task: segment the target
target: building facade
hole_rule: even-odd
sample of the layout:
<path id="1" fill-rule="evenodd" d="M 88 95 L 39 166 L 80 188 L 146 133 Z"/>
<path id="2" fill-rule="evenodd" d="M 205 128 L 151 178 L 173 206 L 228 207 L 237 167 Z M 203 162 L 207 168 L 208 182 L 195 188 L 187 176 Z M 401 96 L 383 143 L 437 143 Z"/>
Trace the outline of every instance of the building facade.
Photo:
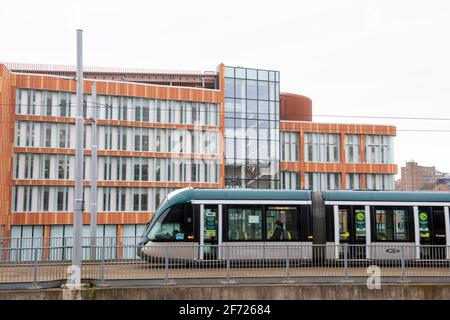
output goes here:
<path id="1" fill-rule="evenodd" d="M 437 182 L 438 176 L 438 172 L 435 167 L 419 166 L 417 162 L 408 161 L 405 166 L 401 168 L 400 190 L 409 191 L 428 190 L 432 190 L 435 186 Z"/>
<path id="2" fill-rule="evenodd" d="M 393 161 L 393 138 L 396 134 L 395 126 L 323 124 L 312 122 L 312 104 L 309 98 L 299 95 L 280 92 L 280 75 L 278 71 L 225 66 L 221 64 L 215 72 L 185 72 L 87 68 L 84 77 L 84 196 L 83 233 L 87 235 L 90 216 L 91 154 L 91 128 L 93 114 L 97 111 L 98 145 L 98 235 L 118 237 L 139 236 L 161 202 L 169 192 L 181 187 L 210 188 L 270 188 L 323 190 L 328 189 L 350 189 L 393 190 L 397 168 Z M 71 237 L 74 184 L 76 83 L 74 67 L 10 64 L 0 64 L 1 135 L 0 140 L 0 237 Z M 93 102 L 91 88 L 95 81 L 97 89 L 97 104 Z"/>
<path id="3" fill-rule="evenodd" d="M 287 189 L 334 190 L 338 189 L 347 190 L 395 190 L 395 184 L 394 177 L 397 167 L 394 163 L 393 152 L 393 138 L 396 133 L 395 127 L 386 126 L 338 124 L 327 124 L 310 122 L 286 121 L 282 120 L 280 124 L 281 130 L 281 162 L 282 188 Z"/>

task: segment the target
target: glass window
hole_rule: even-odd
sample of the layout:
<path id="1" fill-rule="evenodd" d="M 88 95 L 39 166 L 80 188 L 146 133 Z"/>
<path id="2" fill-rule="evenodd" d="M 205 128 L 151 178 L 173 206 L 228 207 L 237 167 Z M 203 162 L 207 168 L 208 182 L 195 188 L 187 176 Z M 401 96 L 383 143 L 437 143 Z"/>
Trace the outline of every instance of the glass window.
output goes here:
<path id="1" fill-rule="evenodd" d="M 350 230 L 348 214 L 349 215 L 348 209 L 339 209 L 338 213 L 339 221 L 339 240 L 342 242 L 346 242 L 349 240 L 350 236 Z"/>
<path id="2" fill-rule="evenodd" d="M 141 137 L 140 133 L 139 133 L 135 135 L 135 151 L 140 151 L 140 143 Z"/>
<path id="3" fill-rule="evenodd" d="M 233 118 L 225 118 L 225 136 L 228 137 L 233 137 L 235 132 L 235 128 L 234 123 L 235 122 Z"/>
<path id="4" fill-rule="evenodd" d="M 375 135 L 366 135 L 366 163 L 393 163 L 393 140 L 391 136 Z"/>
<path id="5" fill-rule="evenodd" d="M 57 191 L 57 211 L 63 211 L 67 210 L 67 189 L 65 188 L 58 188 Z"/>
<path id="6" fill-rule="evenodd" d="M 269 100 L 273 101 L 277 100 L 275 98 L 275 83 L 273 82 L 269 82 L 269 89 L 268 87 L 269 93 Z"/>
<path id="7" fill-rule="evenodd" d="M 305 133 L 305 154 L 307 162 L 340 162 L 339 134 L 313 133 Z"/>
<path id="8" fill-rule="evenodd" d="M 246 118 L 246 100 L 235 99 L 235 113 L 236 111 L 235 117 L 238 118 Z"/>
<path id="9" fill-rule="evenodd" d="M 263 80 L 267 81 L 268 79 L 268 71 L 266 70 L 258 70 L 258 80 Z"/>
<path id="10" fill-rule="evenodd" d="M 147 211 L 148 209 L 148 194 L 144 193 L 142 194 L 141 195 L 141 211 Z"/>
<path id="11" fill-rule="evenodd" d="M 69 164 L 69 160 L 66 158 L 68 157 L 60 156 L 63 159 L 59 158 L 58 161 L 58 179 L 68 179 Z"/>
<path id="12" fill-rule="evenodd" d="M 44 158 L 44 179 L 50 179 L 50 157 L 49 155 L 45 155 Z"/>
<path id="13" fill-rule="evenodd" d="M 225 139 L 225 149 L 227 156 L 227 158 L 232 159 L 235 157 L 234 150 L 234 139 L 232 138 L 229 138 Z"/>
<path id="14" fill-rule="evenodd" d="M 263 140 L 259 140 L 258 143 L 258 148 L 259 152 L 258 154 L 258 158 L 261 162 L 261 160 L 269 161 L 270 159 L 270 152 L 269 141 Z"/>
<path id="15" fill-rule="evenodd" d="M 245 159 L 246 144 L 245 139 L 236 139 L 235 142 L 235 149 L 234 149 L 236 153 L 235 154 L 236 159 Z"/>
<path id="16" fill-rule="evenodd" d="M 139 194 L 137 193 L 136 192 L 133 196 L 133 211 L 139 211 Z"/>
<path id="17" fill-rule="evenodd" d="M 351 190 L 360 190 L 360 175 L 357 173 L 349 173 L 351 174 L 346 174 L 346 189 Z"/>
<path id="18" fill-rule="evenodd" d="M 225 73 L 224 71 L 225 75 L 223 76 L 228 77 L 234 77 L 234 68 L 232 67 L 225 67 L 224 69 Z"/>
<path id="19" fill-rule="evenodd" d="M 139 164 L 135 164 L 134 167 L 134 179 L 135 181 L 139 181 L 140 179 L 140 166 Z"/>
<path id="20" fill-rule="evenodd" d="M 65 148 L 66 146 L 66 128 L 60 128 L 59 133 L 59 148 Z"/>
<path id="21" fill-rule="evenodd" d="M 64 117 L 69 116 L 67 110 L 67 99 L 66 94 L 62 93 L 61 94 L 59 108 L 59 116 Z"/>
<path id="22" fill-rule="evenodd" d="M 258 240 L 262 240 L 262 208 L 258 207 L 228 207 L 228 240 L 245 241 Z"/>
<path id="23" fill-rule="evenodd" d="M 242 68 L 236 68 L 235 70 L 236 74 L 235 77 L 238 78 L 246 78 L 246 70 Z"/>
<path id="24" fill-rule="evenodd" d="M 281 173 L 281 177 L 282 189 L 291 190 L 295 190 L 300 189 L 300 173 L 296 172 L 286 171 L 282 171 Z"/>
<path id="25" fill-rule="evenodd" d="M 300 236 L 300 216 L 297 207 L 267 207 L 266 214 L 266 240 L 274 241 L 278 240 L 287 241 L 293 240 L 294 241 L 299 240 Z"/>
<path id="26" fill-rule="evenodd" d="M 46 105 L 46 111 L 45 115 L 50 116 L 52 115 L 52 94 L 51 92 L 47 92 Z"/>
<path id="27" fill-rule="evenodd" d="M 148 171 L 148 164 L 142 164 L 142 168 L 141 179 L 143 181 L 147 181 L 149 180 Z"/>
<path id="28" fill-rule="evenodd" d="M 45 144 L 44 146 L 48 148 L 52 147 L 51 146 L 51 131 L 52 133 L 51 127 L 47 127 L 46 129 L 45 127 Z"/>
<path id="29" fill-rule="evenodd" d="M 225 99 L 225 117 L 234 117 L 234 99 Z"/>
<path id="30" fill-rule="evenodd" d="M 247 77 L 248 79 L 252 79 L 256 80 L 257 78 L 257 70 L 253 69 L 247 69 Z"/>
<path id="31" fill-rule="evenodd" d="M 45 211 L 49 211 L 49 187 L 44 187 L 42 191 L 42 210 Z"/>
<path id="32" fill-rule="evenodd" d="M 148 102 L 146 101 L 142 109 L 142 121 L 148 122 L 149 120 L 149 109 Z"/>
<path id="33" fill-rule="evenodd" d="M 247 139 L 246 145 L 247 151 L 246 149 L 247 155 L 247 159 L 254 160 L 258 159 L 258 142 L 257 140 L 253 140 Z M 256 176 L 255 177 L 256 179 Z"/>
<path id="34" fill-rule="evenodd" d="M 258 123 L 257 120 L 249 120 L 251 119 L 247 120 L 247 128 L 246 137 L 249 139 L 257 139 L 257 127 Z"/>
<path id="35" fill-rule="evenodd" d="M 273 71 L 269 71 L 269 80 L 271 81 L 275 81 L 275 72 Z"/>
<path id="36" fill-rule="evenodd" d="M 281 135 L 281 157 L 283 161 L 298 161 L 298 133 L 294 132 L 282 132 Z"/>
<path id="37" fill-rule="evenodd" d="M 235 86 L 235 97 L 245 99 L 246 97 L 246 80 L 236 79 Z"/>
<path id="38" fill-rule="evenodd" d="M 141 121 L 141 106 L 137 105 L 135 107 L 135 121 Z"/>
<path id="39" fill-rule="evenodd" d="M 257 119 L 258 114 L 257 105 L 257 101 L 249 100 L 247 102 L 247 118 L 250 119 Z"/>
<path id="40" fill-rule="evenodd" d="M 355 228 L 355 240 L 358 241 L 365 241 L 366 235 L 366 231 L 365 210 L 363 209 L 356 209 L 354 210 Z"/>
<path id="41" fill-rule="evenodd" d="M 234 83 L 234 79 L 226 78 L 225 79 L 225 97 L 231 97 L 231 98 L 235 96 Z"/>
<path id="42" fill-rule="evenodd" d="M 264 81 L 258 81 L 258 99 L 263 100 L 268 100 L 268 82 Z"/>
<path id="43" fill-rule="evenodd" d="M 358 135 L 346 135 L 345 138 L 345 159 L 347 163 L 356 163 L 360 162 L 360 142 L 359 144 L 360 136 Z"/>
<path id="44" fill-rule="evenodd" d="M 257 81 L 251 80 L 247 80 L 247 98 L 250 99 L 256 99 L 258 98 L 257 91 Z"/>
<path id="45" fill-rule="evenodd" d="M 142 138 L 142 151 L 149 151 L 149 136 L 147 135 L 143 135 Z"/>
<path id="46" fill-rule="evenodd" d="M 308 189 L 316 191 L 325 190 L 333 190 L 340 189 L 340 173 L 315 173 L 306 172 L 305 175 L 305 189 Z"/>
<path id="47" fill-rule="evenodd" d="M 193 220 L 191 206 L 189 205 L 178 205 L 167 209 L 158 219 L 151 229 L 148 236 L 151 241 L 194 241 L 193 230 Z"/>
<path id="48" fill-rule="evenodd" d="M 258 116 L 260 120 L 268 120 L 269 118 L 269 105 L 267 101 L 258 101 Z"/>
<path id="49" fill-rule="evenodd" d="M 409 241 L 408 222 L 408 211 L 402 207 L 402 209 L 398 208 L 388 208 L 384 209 L 375 209 L 376 229 L 376 237 L 377 241 Z"/>

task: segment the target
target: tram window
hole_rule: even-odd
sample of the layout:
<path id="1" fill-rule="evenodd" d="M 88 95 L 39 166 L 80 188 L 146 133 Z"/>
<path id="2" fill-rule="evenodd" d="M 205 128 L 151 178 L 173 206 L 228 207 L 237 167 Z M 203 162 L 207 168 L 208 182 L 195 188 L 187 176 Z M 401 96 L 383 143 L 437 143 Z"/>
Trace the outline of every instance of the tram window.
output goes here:
<path id="1" fill-rule="evenodd" d="M 348 223 L 349 221 L 348 216 L 349 214 L 348 209 L 339 209 L 338 213 L 339 219 L 339 237 L 340 241 L 345 242 L 349 240 L 350 236 L 350 228 Z"/>
<path id="2" fill-rule="evenodd" d="M 375 209 L 376 229 L 376 237 L 377 241 L 409 241 L 408 222 L 408 214 L 407 210 L 403 209 Z"/>
<path id="3" fill-rule="evenodd" d="M 228 240 L 243 241 L 262 240 L 262 208 L 258 207 L 228 207 Z"/>
<path id="4" fill-rule="evenodd" d="M 150 230 L 149 237 L 150 241 L 193 241 L 193 223 L 191 206 L 178 205 L 167 209 L 160 217 Z"/>
<path id="5" fill-rule="evenodd" d="M 273 241 L 279 240 L 284 241 L 298 241 L 300 237 L 300 216 L 297 207 L 272 207 L 268 206 L 266 210 L 266 240 Z"/>
<path id="6" fill-rule="evenodd" d="M 358 241 L 365 241 L 366 235 L 365 209 L 355 209 L 354 211 L 355 231 L 355 240 Z"/>
<path id="7" fill-rule="evenodd" d="M 333 242 L 335 241 L 335 237 L 334 232 L 335 234 L 334 221 L 334 210 L 332 205 L 327 205 L 325 209 L 326 211 L 326 242 Z"/>

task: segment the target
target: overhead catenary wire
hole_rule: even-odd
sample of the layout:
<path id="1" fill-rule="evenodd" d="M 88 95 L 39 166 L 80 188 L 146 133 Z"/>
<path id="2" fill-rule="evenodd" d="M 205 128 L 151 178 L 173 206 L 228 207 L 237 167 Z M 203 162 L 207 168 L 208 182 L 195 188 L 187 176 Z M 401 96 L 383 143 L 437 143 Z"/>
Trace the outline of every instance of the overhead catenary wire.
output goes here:
<path id="1" fill-rule="evenodd" d="M 421 117 L 399 116 L 375 116 L 353 115 L 346 115 L 320 114 L 298 113 L 284 113 L 284 115 L 291 116 L 293 115 L 298 116 L 325 117 L 338 118 L 352 118 L 381 119 L 404 120 L 416 120 L 439 121 L 450 121 L 450 118 L 438 117 Z M 95 105 L 85 105 L 84 108 L 90 109 L 94 108 L 123 109 L 129 111 L 135 110 L 137 107 L 130 107 L 114 106 L 106 104 L 100 104 Z M 148 106 L 140 105 L 141 110 L 145 107 L 152 111 L 156 111 L 159 110 L 164 111 L 171 110 L 180 111 L 180 109 L 174 109 L 170 107 L 164 106 L 156 107 L 158 106 Z M 252 114 L 271 115 L 278 114 L 280 113 L 263 112 L 259 111 L 253 112 L 247 112 L 243 111 L 242 113 Z M 222 114 L 226 114 L 229 112 L 225 111 L 223 112 L 219 110 L 199 110 L 196 112 L 215 113 Z M 70 108 L 74 106 L 70 104 L 65 106 L 54 104 L 50 108 L 58 107 L 63 108 Z M 195 103 L 196 102 L 204 104 L 210 103 L 213 104 L 219 104 L 214 102 L 186 101 Z M 45 104 L 35 104 L 31 106 L 38 107 L 50 107 Z M 6 104 L 8 103 L 0 104 L 2 106 L 17 106 L 17 104 Z M 24 103 L 23 107 L 28 107 Z M 172 101 L 178 101 L 176 100 L 169 100 Z"/>
<path id="2" fill-rule="evenodd" d="M 320 114 L 310 115 L 312 114 L 288 113 L 284 115 L 287 115 L 339 118 L 351 118 L 374 119 L 410 120 L 433 121 L 450 121 L 450 118 L 436 117 L 427 117 L 383 116 L 342 115 Z M 274 119 L 263 118 L 263 119 L 249 118 L 248 115 L 274 115 L 274 113 L 266 112 L 244 112 L 247 116 L 235 117 L 227 117 L 228 112 L 223 112 L 219 110 L 203 110 L 197 109 L 196 112 L 199 113 L 216 114 L 220 115 L 225 114 L 225 118 L 232 119 L 241 119 L 258 121 L 274 121 Z M 83 107 L 86 109 L 90 109 L 94 108 L 101 109 L 103 108 L 125 110 L 130 111 L 130 117 L 126 119 L 98 119 L 101 120 L 133 121 L 142 122 L 142 120 L 136 120 L 131 116 L 133 115 L 132 111 L 137 109 L 135 107 L 131 107 L 116 106 L 98 103 L 97 105 L 87 104 Z M 397 128 L 396 132 L 432 132 L 443 133 L 450 132 L 450 129 L 420 129 L 416 128 L 412 129 L 402 129 Z M 151 106 L 149 105 L 144 108 L 150 112 L 175 110 L 176 111 L 181 111 L 181 108 L 175 108 L 168 106 Z M 25 108 L 42 107 L 50 107 L 46 104 L 38 104 L 30 105 L 24 104 L 20 106 Z M 50 108 L 72 108 L 75 106 L 71 104 L 64 106 L 60 104 L 52 104 Z M 23 113 L 15 115 L 34 116 L 48 116 L 44 114 L 21 114 Z M 12 106 L 17 107 L 17 104 L 3 103 L 0 106 Z M 62 117 L 73 118 L 72 116 L 54 115 L 50 115 L 54 117 Z M 144 106 L 142 104 L 139 109 L 143 116 L 143 112 Z M 7 121 L 0 121 L 0 123 L 10 123 Z M 316 124 L 316 122 L 303 121 L 309 123 Z M 338 125 L 343 123 L 332 123 Z M 202 104 L 207 102 L 198 102 Z M 165 122 L 156 122 L 160 124 Z M 376 126 L 381 124 L 372 124 Z M 188 123 L 179 123 L 182 124 L 190 124 Z M 187 111 L 186 107 L 183 111 Z M 371 125 L 370 123 L 363 125 Z M 388 124 L 393 126 L 395 124 Z M 284 120 L 288 122 L 290 120 Z"/>

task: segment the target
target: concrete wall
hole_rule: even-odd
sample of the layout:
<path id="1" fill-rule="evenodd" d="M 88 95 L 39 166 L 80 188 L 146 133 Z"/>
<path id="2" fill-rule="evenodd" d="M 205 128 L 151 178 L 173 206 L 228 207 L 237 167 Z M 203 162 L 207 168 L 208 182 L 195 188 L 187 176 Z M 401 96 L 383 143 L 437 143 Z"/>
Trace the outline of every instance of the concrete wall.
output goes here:
<path id="1" fill-rule="evenodd" d="M 142 299 L 149 300 L 157 299 L 162 300 L 170 299 L 185 300 L 276 300 L 309 300 L 313 299 L 336 300 L 351 300 L 390 299 L 421 300 L 450 300 L 450 284 L 382 284 L 381 290 L 370 290 L 363 284 L 342 283 L 340 284 L 299 284 L 265 285 L 195 286 L 110 287 L 96 287 L 79 290 L 67 290 L 59 289 L 0 291 L 0 300 L 26 299 L 37 300 L 45 299 L 50 300 L 108 300 L 112 299 L 119 300 L 138 300 Z"/>

